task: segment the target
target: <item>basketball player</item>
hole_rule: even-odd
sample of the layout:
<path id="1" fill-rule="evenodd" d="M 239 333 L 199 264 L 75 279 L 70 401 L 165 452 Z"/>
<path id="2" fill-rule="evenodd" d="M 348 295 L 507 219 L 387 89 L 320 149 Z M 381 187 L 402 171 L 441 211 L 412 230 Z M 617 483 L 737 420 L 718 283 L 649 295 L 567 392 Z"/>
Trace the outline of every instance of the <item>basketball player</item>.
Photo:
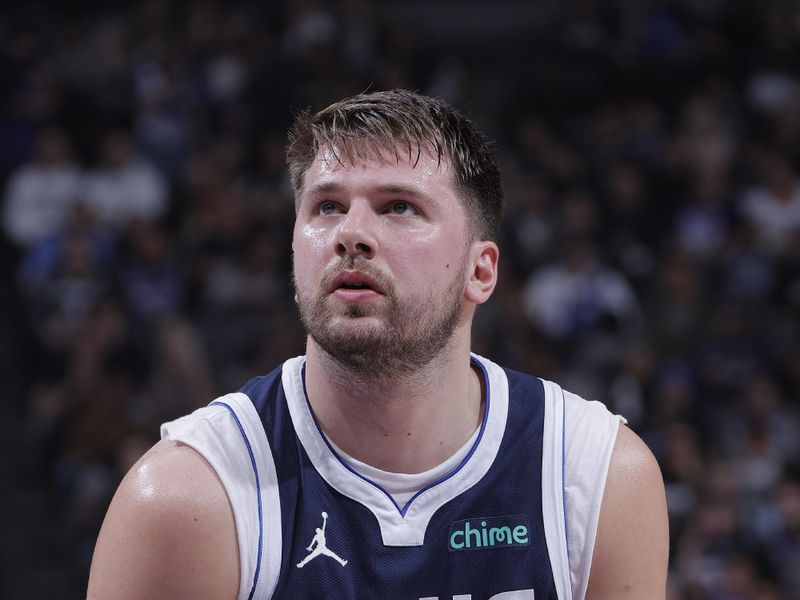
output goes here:
<path id="1" fill-rule="evenodd" d="M 395 599 L 665 599 L 668 536 L 663 482 L 655 460 L 641 440 L 600 404 L 583 400 L 551 382 L 508 370 L 470 351 L 470 329 L 476 307 L 488 300 L 497 282 L 499 252 L 496 243 L 502 198 L 499 171 L 486 143 L 470 122 L 444 103 L 405 90 L 360 95 L 298 118 L 290 135 L 288 161 L 297 201 L 293 241 L 295 297 L 308 335 L 306 352 L 199 410 L 162 427 L 162 440 L 131 469 L 113 499 L 98 539 L 90 577 L 90 599 L 390 598 Z"/>

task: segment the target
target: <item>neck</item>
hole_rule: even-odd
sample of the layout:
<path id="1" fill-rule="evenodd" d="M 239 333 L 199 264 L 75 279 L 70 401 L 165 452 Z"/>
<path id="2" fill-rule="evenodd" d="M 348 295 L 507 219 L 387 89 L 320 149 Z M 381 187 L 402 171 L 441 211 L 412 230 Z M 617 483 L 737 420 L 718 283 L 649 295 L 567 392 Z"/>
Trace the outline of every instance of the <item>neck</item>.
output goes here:
<path id="1" fill-rule="evenodd" d="M 454 335 L 448 347 L 428 364 L 412 372 L 377 378 L 354 372 L 339 363 L 309 339 L 307 348 L 306 385 L 308 396 L 316 417 L 326 435 L 349 455 L 360 461 L 390 472 L 415 473 L 433 468 L 454 454 L 470 437 L 481 421 L 483 398 L 482 381 L 470 363 L 468 339 Z"/>

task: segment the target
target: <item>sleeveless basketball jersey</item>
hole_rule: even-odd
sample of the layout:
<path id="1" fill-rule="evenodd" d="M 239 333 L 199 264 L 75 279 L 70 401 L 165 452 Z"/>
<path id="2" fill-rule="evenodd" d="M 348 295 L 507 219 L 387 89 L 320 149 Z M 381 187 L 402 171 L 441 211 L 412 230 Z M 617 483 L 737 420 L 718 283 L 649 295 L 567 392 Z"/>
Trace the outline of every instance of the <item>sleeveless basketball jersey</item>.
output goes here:
<path id="1" fill-rule="evenodd" d="M 549 382 L 502 368 L 475 354 L 471 358 L 483 376 L 486 393 L 484 412 L 476 440 L 463 460 L 446 475 L 423 488 L 404 505 L 398 505 L 387 492 L 352 469 L 338 456 L 315 420 L 304 386 L 304 357 L 293 358 L 268 375 L 251 380 L 240 392 L 224 396 L 190 415 L 162 426 L 162 436 L 192 446 L 213 466 L 228 493 L 234 513 L 241 565 L 239 599 L 310 598 L 507 600 L 584 598 L 606 473 L 620 419 L 596 402 L 587 402 Z"/>

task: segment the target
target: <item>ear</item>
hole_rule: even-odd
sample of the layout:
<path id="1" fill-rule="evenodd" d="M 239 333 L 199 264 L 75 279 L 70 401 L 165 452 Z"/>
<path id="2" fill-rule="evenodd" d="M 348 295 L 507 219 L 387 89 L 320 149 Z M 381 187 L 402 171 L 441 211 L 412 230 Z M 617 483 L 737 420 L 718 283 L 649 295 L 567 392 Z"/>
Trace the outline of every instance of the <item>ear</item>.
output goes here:
<path id="1" fill-rule="evenodd" d="M 470 269 L 465 290 L 465 299 L 475 304 L 481 304 L 487 301 L 491 295 L 497 282 L 499 254 L 499 247 L 493 241 L 480 241 L 473 243 L 470 253 Z"/>

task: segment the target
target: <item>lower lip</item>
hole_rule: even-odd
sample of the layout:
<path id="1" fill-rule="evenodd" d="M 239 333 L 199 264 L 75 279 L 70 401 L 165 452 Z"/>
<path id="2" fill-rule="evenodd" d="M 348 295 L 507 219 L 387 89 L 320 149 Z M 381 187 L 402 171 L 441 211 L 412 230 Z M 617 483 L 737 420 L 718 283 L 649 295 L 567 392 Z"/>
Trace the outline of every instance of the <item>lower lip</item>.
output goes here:
<path id="1" fill-rule="evenodd" d="M 357 303 L 364 302 L 378 298 L 382 295 L 371 289 L 359 289 L 337 288 L 332 295 L 338 300 L 347 303 Z"/>

